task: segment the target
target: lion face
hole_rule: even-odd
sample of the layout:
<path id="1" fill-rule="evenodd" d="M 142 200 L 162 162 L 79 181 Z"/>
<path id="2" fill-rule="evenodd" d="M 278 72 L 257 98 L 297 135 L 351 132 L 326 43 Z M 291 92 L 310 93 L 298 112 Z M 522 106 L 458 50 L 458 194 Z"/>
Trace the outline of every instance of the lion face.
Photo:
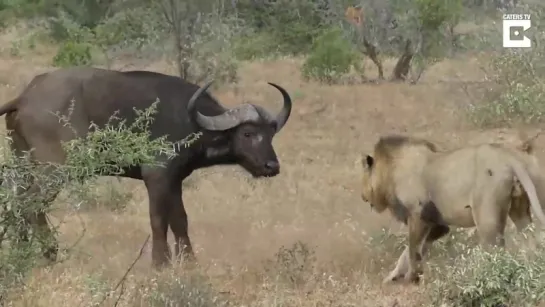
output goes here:
<path id="1" fill-rule="evenodd" d="M 387 208 L 380 206 L 382 204 L 376 204 L 372 202 L 373 196 L 373 177 L 374 173 L 373 170 L 375 163 L 374 159 L 371 155 L 366 155 L 361 159 L 362 165 L 362 182 L 361 197 L 364 202 L 368 202 L 372 209 L 380 213 Z"/>

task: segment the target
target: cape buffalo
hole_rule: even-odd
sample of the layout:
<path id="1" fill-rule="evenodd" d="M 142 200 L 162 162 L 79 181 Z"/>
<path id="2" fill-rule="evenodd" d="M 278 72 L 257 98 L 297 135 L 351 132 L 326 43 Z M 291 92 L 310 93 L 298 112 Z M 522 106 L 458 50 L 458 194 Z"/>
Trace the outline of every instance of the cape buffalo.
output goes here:
<path id="1" fill-rule="evenodd" d="M 201 87 L 177 77 L 149 71 L 131 71 L 125 72 L 95 68 L 73 67 L 42 74 L 35 77 L 17 98 L 0 107 L 0 116 L 6 113 L 6 129 L 12 131 L 12 149 L 17 155 L 34 148 L 32 159 L 43 162 L 64 163 L 65 155 L 60 142 L 75 138 L 73 130 L 62 126 L 54 112 L 64 113 L 74 103 L 70 122 L 79 137 L 88 133 L 91 122 L 103 127 L 116 110 L 118 117 L 130 123 L 137 117 L 133 109 L 147 109 L 158 97 L 159 101 L 155 118 L 150 127 L 152 139 L 165 135 L 169 141 L 174 142 L 184 139 L 188 134 L 201 132 L 199 139 L 187 148 L 181 147 L 174 158 L 166 161 L 166 167 L 153 167 L 139 164 L 126 169 L 121 176 L 143 180 L 147 189 L 149 200 L 149 210 L 152 234 L 152 262 L 155 267 L 163 266 L 170 261 L 170 251 L 167 244 L 167 231 L 169 226 L 175 237 L 175 249 L 177 258 L 195 259 L 188 234 L 188 222 L 182 199 L 181 182 L 196 169 L 222 164 L 239 164 L 255 177 L 279 175 L 280 165 L 272 144 L 273 136 L 284 127 L 291 113 L 292 103 L 289 94 L 281 87 L 272 83 L 268 83 L 279 90 L 283 97 L 283 109 L 274 117 L 263 108 L 252 104 L 244 104 L 232 109 L 226 109 L 206 91 L 213 81 Z M 35 225 L 50 233 L 44 212 L 37 212 L 30 220 Z M 58 246 L 56 242 L 43 253 L 50 260 L 56 259 Z M 29 190 L 40 191 L 35 182 Z"/>

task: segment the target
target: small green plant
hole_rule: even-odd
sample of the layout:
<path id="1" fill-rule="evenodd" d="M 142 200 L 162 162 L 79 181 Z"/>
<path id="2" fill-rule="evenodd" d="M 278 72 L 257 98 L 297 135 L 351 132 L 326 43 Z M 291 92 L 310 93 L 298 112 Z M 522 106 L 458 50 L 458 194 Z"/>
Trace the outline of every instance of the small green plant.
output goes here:
<path id="1" fill-rule="evenodd" d="M 302 67 L 302 74 L 305 79 L 312 79 L 327 83 L 333 83 L 350 71 L 351 67 L 355 67 L 359 70 L 362 58 L 360 53 L 356 51 L 351 42 L 345 38 L 341 29 L 337 28 L 331 28 L 316 39 L 313 49 L 305 61 Z"/>
<path id="2" fill-rule="evenodd" d="M 111 177 L 109 178 L 102 178 L 105 180 L 100 180 L 100 183 L 97 182 L 95 189 L 89 191 L 89 193 L 82 201 L 78 207 L 84 210 L 93 209 L 103 209 L 110 210 L 117 213 L 123 212 L 125 210 L 131 199 L 132 195 L 131 191 L 126 189 L 120 181 L 120 179 Z"/>
<path id="3" fill-rule="evenodd" d="M 68 41 L 62 44 L 53 59 L 53 65 L 58 67 L 81 66 L 90 66 L 92 63 L 91 45 L 87 43 L 81 43 Z"/>
<path id="4" fill-rule="evenodd" d="M 305 242 L 297 241 L 289 248 L 282 246 L 275 255 L 275 259 L 267 261 L 265 267 L 268 274 L 276 280 L 279 280 L 295 288 L 304 284 L 315 272 L 315 264 L 316 260 L 314 251 Z"/>
<path id="5" fill-rule="evenodd" d="M 147 299 L 150 305 L 154 307 L 167 306 L 194 307 L 223 307 L 229 306 L 227 301 L 220 297 L 212 288 L 203 276 L 191 274 L 183 277 L 177 276 L 169 276 L 166 278 L 157 279 L 152 281 L 152 290 Z"/>
<path id="6" fill-rule="evenodd" d="M 450 265 L 439 268 L 435 275 L 439 276 L 430 287 L 431 306 L 476 306 L 490 307 L 505 306 L 535 306 L 545 298 L 545 272 L 543 268 L 545 261 L 543 254 L 543 246 L 539 247 L 537 251 L 528 251 L 524 249 L 511 253 L 503 249 L 484 250 L 480 245 L 464 252 L 460 252 L 455 262 Z"/>
<path id="7" fill-rule="evenodd" d="M 107 282 L 103 276 L 103 272 L 97 272 L 84 276 L 84 282 L 87 291 L 88 291 L 92 298 L 93 303 L 91 305 L 96 307 L 101 300 L 104 294 L 110 290 Z"/>

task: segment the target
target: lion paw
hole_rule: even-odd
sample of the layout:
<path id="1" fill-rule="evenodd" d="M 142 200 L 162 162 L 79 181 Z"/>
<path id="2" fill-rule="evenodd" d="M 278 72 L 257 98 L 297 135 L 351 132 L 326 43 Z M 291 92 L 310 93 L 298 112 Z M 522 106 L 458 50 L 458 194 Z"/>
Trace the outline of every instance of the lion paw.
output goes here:
<path id="1" fill-rule="evenodd" d="M 398 281 L 404 278 L 405 276 L 405 274 L 401 274 L 396 272 L 391 272 L 387 277 L 383 279 L 383 284 L 386 284 Z"/>
<path id="2" fill-rule="evenodd" d="M 383 284 L 387 284 L 395 282 L 401 282 L 418 284 L 420 282 L 420 278 L 421 272 L 420 273 L 415 271 L 416 272 L 409 272 L 405 274 L 394 272 L 390 273 L 387 277 L 383 279 Z"/>
<path id="3" fill-rule="evenodd" d="M 412 271 L 414 272 L 409 272 L 404 276 L 404 280 L 409 283 L 411 283 L 418 284 L 420 281 L 420 275 L 423 273 L 418 271 Z"/>

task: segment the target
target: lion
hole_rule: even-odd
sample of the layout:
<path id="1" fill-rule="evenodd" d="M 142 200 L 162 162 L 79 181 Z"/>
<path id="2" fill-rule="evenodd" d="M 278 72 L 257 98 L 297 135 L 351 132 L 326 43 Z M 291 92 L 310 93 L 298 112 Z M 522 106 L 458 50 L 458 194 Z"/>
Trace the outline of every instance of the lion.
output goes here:
<path id="1" fill-rule="evenodd" d="M 407 281 L 418 282 L 422 269 L 422 257 L 433 242 L 447 234 L 450 226 L 466 228 L 476 227 L 480 243 L 485 246 L 505 246 L 504 232 L 508 216 L 520 231 L 531 222 L 530 209 L 541 223 L 545 223 L 545 216 L 540 201 L 545 202 L 545 186 L 536 160 L 528 148 L 512 148 L 492 143 L 473 145 L 450 150 L 441 150 L 433 143 L 422 138 L 394 135 L 389 135 L 380 138 L 375 145 L 373 155 L 363 155 L 362 160 L 362 200 L 369 203 L 372 209 L 380 213 L 388 209 L 395 218 L 408 226 L 408 245 L 398 260 L 396 266 L 384 280 L 384 284 L 402 278 Z"/>

